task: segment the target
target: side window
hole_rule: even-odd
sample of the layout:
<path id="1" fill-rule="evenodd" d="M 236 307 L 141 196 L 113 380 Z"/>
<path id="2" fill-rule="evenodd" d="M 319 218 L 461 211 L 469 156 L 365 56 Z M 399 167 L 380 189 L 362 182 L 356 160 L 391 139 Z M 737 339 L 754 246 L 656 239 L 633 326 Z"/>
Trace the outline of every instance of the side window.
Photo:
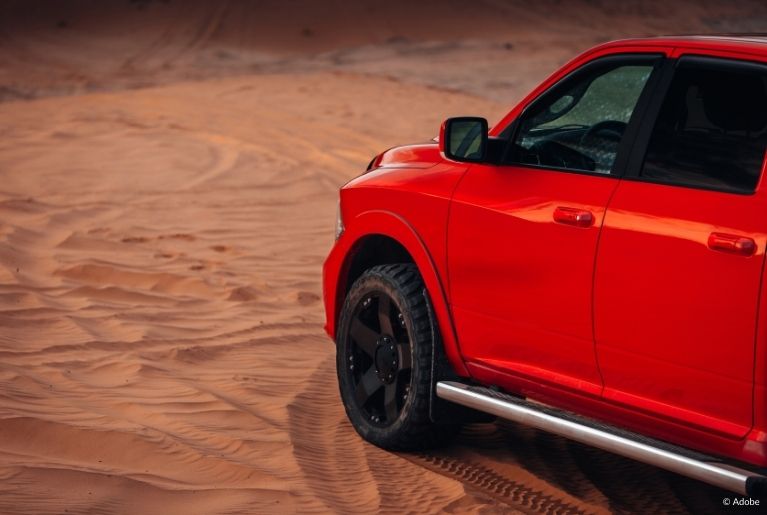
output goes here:
<path id="1" fill-rule="evenodd" d="M 606 58 L 601 65 L 596 61 L 589 68 L 559 84 L 533 105 L 522 117 L 512 148 L 512 162 L 554 168 L 610 174 L 612 170 L 621 140 L 640 96 L 659 57 L 641 57 L 616 62 L 615 58 Z"/>
<path id="2" fill-rule="evenodd" d="M 651 136 L 640 176 L 656 181 L 673 184 L 744 193 L 753 192 L 759 179 L 767 143 L 767 66 L 708 58 L 693 58 L 680 59 Z"/>

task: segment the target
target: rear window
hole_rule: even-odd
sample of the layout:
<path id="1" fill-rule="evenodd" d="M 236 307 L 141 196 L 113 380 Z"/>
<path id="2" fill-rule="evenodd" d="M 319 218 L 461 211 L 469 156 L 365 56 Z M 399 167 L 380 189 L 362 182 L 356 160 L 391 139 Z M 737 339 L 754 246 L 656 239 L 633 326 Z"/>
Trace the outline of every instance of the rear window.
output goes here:
<path id="1" fill-rule="evenodd" d="M 680 60 L 654 128 L 640 175 L 652 181 L 731 192 L 749 193 L 754 191 L 759 179 L 767 143 L 767 66 L 714 58 L 688 57 Z"/>

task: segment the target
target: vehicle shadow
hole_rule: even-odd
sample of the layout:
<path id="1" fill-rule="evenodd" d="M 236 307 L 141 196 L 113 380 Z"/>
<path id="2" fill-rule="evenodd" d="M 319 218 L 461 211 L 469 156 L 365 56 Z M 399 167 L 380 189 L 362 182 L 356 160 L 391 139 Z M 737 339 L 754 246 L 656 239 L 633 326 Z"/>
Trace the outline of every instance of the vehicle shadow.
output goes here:
<path id="1" fill-rule="evenodd" d="M 639 514 L 667 514 L 763 513 L 766 499 L 758 499 L 759 505 L 737 505 L 735 500 L 749 502 L 748 498 L 675 474 L 557 436 L 512 422 L 498 421 L 493 423 L 468 425 L 451 446 L 438 452 L 458 458 L 478 462 L 500 471 L 518 468 L 533 476 L 541 489 L 560 490 L 594 508 L 603 507 L 612 513 Z"/>

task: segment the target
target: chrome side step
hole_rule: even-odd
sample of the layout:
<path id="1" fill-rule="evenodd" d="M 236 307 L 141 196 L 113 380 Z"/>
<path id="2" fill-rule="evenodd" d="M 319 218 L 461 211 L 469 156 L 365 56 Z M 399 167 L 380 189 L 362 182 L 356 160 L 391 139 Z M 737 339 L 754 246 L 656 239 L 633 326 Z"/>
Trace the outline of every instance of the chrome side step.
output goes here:
<path id="1" fill-rule="evenodd" d="M 744 495 L 758 496 L 767 494 L 767 476 L 718 462 L 714 458 L 622 430 L 599 424 L 586 424 L 586 419 L 554 409 L 549 409 L 487 388 L 465 385 L 460 383 L 443 381 L 436 384 L 436 392 L 438 397 L 464 406 L 565 437 L 569 439 L 595 447 Z"/>

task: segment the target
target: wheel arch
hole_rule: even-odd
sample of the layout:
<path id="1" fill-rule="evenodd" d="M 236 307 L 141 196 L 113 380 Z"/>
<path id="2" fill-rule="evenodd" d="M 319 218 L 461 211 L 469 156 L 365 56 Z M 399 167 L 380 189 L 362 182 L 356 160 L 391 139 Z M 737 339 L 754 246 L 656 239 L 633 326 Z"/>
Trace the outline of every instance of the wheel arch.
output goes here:
<path id="1" fill-rule="evenodd" d="M 444 289 L 435 264 L 425 244 L 416 231 L 405 219 L 389 211 L 375 210 L 361 213 L 348 223 L 345 232 L 335 246 L 328 261 L 337 253 L 337 272 L 335 284 L 329 284 L 326 277 L 326 304 L 328 308 L 326 330 L 334 338 L 341 309 L 348 290 L 356 279 L 367 269 L 376 265 L 401 262 L 410 262 L 416 265 L 423 279 L 440 332 L 445 354 L 456 373 L 464 378 L 469 376 L 461 356 Z M 329 292 L 332 287 L 333 293 Z"/>

